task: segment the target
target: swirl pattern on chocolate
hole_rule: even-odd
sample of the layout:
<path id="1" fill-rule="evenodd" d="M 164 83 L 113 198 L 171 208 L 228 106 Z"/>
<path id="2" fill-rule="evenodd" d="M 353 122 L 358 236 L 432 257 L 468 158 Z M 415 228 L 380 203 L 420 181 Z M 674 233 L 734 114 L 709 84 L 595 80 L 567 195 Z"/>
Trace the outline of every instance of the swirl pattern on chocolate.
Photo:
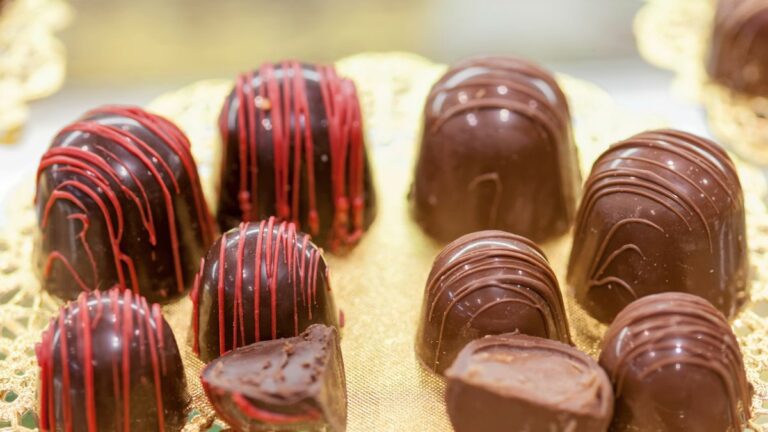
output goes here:
<path id="1" fill-rule="evenodd" d="M 410 197 L 415 217 L 427 233 L 441 241 L 450 241 L 464 234 L 485 229 L 498 229 L 519 234 L 537 241 L 543 241 L 566 232 L 573 220 L 580 183 L 575 146 L 572 138 L 568 105 L 565 96 L 552 76 L 546 71 L 528 61 L 507 57 L 479 57 L 465 60 L 455 65 L 432 87 L 424 109 L 424 130 Z"/>
<path id="2" fill-rule="evenodd" d="M 296 336 L 314 322 L 338 327 L 336 310 L 331 293 L 327 267 L 321 251 L 312 243 L 309 235 L 298 232 L 295 224 L 271 218 L 257 223 L 242 223 L 236 228 L 225 233 L 216 241 L 202 260 L 191 295 L 193 306 L 192 326 L 194 333 L 193 349 L 203 361 L 209 361 L 233 349 L 260 341 Z"/>
<path id="3" fill-rule="evenodd" d="M 742 357 L 736 338 L 724 316 L 708 302 L 700 297 L 684 293 L 663 293 L 645 297 L 632 303 L 622 311 L 608 329 L 604 339 L 599 363 L 607 372 L 614 386 L 616 401 L 612 430 L 685 430 L 708 431 L 741 431 L 750 417 L 751 387 L 746 378 Z"/>
<path id="4" fill-rule="evenodd" d="M 355 244 L 373 220 L 375 198 L 365 150 L 362 119 L 356 88 L 352 81 L 339 77 L 332 66 L 302 64 L 297 61 L 285 61 L 275 65 L 266 62 L 258 70 L 245 73 L 237 77 L 234 88 L 225 101 L 219 121 L 224 150 L 219 199 L 218 221 L 223 231 L 236 226 L 242 221 L 257 221 L 272 216 L 292 222 L 310 234 L 322 245 L 336 251 Z"/>
<path id="5" fill-rule="evenodd" d="M 436 258 L 427 281 L 420 323 L 416 340 L 416 351 L 424 365 L 440 373 L 448 367 L 466 344 L 485 335 L 517 332 L 571 343 L 564 304 L 557 280 L 543 252 L 528 239 L 500 231 L 482 231 L 463 236 L 445 247 Z"/>
<path id="6" fill-rule="evenodd" d="M 41 160 L 37 175 L 36 206 L 41 235 L 36 245 L 38 264 L 44 289 L 64 299 L 73 299 L 82 291 L 111 288 L 115 285 L 145 296 L 151 301 L 162 301 L 180 295 L 190 286 L 198 261 L 214 237 L 214 224 L 205 202 L 188 140 L 179 129 L 167 120 L 134 107 L 105 106 L 89 112 L 81 119 L 61 130 Z"/>
<path id="7" fill-rule="evenodd" d="M 711 141 L 688 133 L 671 130 L 656 130 L 642 133 L 611 146 L 595 163 L 585 186 L 585 192 L 579 211 L 568 271 L 568 283 L 574 289 L 577 300 L 594 318 L 609 323 L 621 309 L 632 301 L 645 295 L 668 291 L 687 292 L 705 297 L 727 316 L 733 316 L 748 297 L 747 288 L 748 266 L 743 198 L 740 183 L 733 164 L 725 151 Z"/>

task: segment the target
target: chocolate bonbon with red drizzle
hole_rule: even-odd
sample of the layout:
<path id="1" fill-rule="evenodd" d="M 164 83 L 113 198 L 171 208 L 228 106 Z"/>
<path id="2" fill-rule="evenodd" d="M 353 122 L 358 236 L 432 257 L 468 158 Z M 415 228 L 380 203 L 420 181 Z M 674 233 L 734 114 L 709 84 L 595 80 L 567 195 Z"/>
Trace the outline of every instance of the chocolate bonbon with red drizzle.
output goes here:
<path id="1" fill-rule="evenodd" d="M 224 146 L 217 218 L 222 231 L 235 227 L 242 221 L 257 221 L 273 216 L 293 222 L 303 231 L 313 236 L 317 244 L 334 252 L 345 250 L 357 242 L 374 218 L 375 198 L 367 159 L 359 101 L 354 83 L 338 76 L 332 66 L 302 64 L 296 61 L 285 61 L 276 64 L 265 63 L 256 70 L 237 76 L 234 88 L 225 101 L 219 119 L 219 126 Z"/>
<path id="2" fill-rule="evenodd" d="M 183 429 L 186 419 L 186 410 L 190 400 L 187 392 L 183 366 L 173 333 L 163 317 L 158 304 L 150 305 L 144 297 L 134 295 L 132 291 L 115 289 L 80 294 L 76 300 L 65 305 L 42 334 L 42 341 L 36 347 L 37 360 L 40 367 L 39 414 L 39 426 L 42 431 L 56 430 L 83 431 L 112 430 L 117 431 L 140 430 L 174 431 Z"/>
<path id="3" fill-rule="evenodd" d="M 213 245 L 202 261 L 191 296 L 193 303 L 192 327 L 194 334 L 193 348 L 202 360 L 207 362 L 233 349 L 260 341 L 297 336 L 311 324 L 320 323 L 338 327 L 338 318 L 330 287 L 327 267 L 321 251 L 312 243 L 309 235 L 299 232 L 294 224 L 270 218 L 261 222 L 242 223 L 236 228 L 225 233 Z"/>
<path id="4" fill-rule="evenodd" d="M 236 349 L 213 361 L 202 371 L 201 380 L 206 394 L 220 417 L 236 430 L 251 431 L 316 431 L 342 432 L 346 430 L 347 399 L 344 367 L 337 329 L 315 323 L 297 337 L 260 342 Z"/>
<path id="5" fill-rule="evenodd" d="M 167 120 L 136 107 L 104 106 L 87 113 L 79 120 L 61 130 L 41 160 L 37 175 L 37 191 L 35 201 L 40 231 L 36 246 L 37 265 L 44 289 L 61 298 L 74 299 L 79 292 L 111 288 L 116 285 L 147 297 L 149 301 L 165 301 L 183 294 L 192 284 L 199 260 L 214 238 L 215 226 L 204 199 L 188 140 L 179 129 Z"/>

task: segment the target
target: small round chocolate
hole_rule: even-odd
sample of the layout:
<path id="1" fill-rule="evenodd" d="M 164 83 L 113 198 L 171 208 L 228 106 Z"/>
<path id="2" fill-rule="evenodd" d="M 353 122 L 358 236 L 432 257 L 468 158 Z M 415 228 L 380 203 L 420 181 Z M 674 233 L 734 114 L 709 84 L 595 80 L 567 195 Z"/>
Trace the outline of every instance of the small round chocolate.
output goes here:
<path id="1" fill-rule="evenodd" d="M 724 150 L 709 140 L 684 132 L 672 130 L 658 130 L 645 132 L 613 145 L 596 161 L 585 185 L 585 193 L 579 210 L 568 270 L 568 282 L 581 306 L 593 317 L 603 322 L 611 322 L 618 312 L 635 299 L 651 294 L 669 291 L 686 292 L 704 297 L 731 318 L 747 300 L 748 264 L 744 207 L 742 190 L 734 165 Z"/>
<path id="2" fill-rule="evenodd" d="M 719 0 L 714 20 L 708 66 L 709 75 L 716 81 L 737 92 L 755 96 L 768 96 L 768 2 L 761 0 Z"/>
<path id="3" fill-rule="evenodd" d="M 570 115 L 565 96 L 550 73 L 527 61 L 508 57 L 479 57 L 462 61 L 452 67 L 432 88 L 424 109 L 424 130 L 410 195 L 415 219 L 427 233 L 442 242 L 451 241 L 464 234 L 485 229 L 498 229 L 519 234 L 538 242 L 544 241 L 565 233 L 573 221 L 581 179 L 570 124 Z"/>
<path id="4" fill-rule="evenodd" d="M 37 360 L 40 367 L 39 424 L 41 430 L 102 431 L 113 430 L 181 430 L 185 423 L 189 400 L 183 366 L 174 335 L 162 315 L 159 305 L 147 303 L 146 299 L 127 290 L 113 289 L 105 292 L 97 291 L 80 294 L 77 300 L 64 306 L 42 335 L 42 342 L 36 345 Z"/>
<path id="5" fill-rule="evenodd" d="M 543 252 L 532 242 L 522 237 L 500 231 L 481 231 L 463 236 L 445 247 L 436 258 L 427 281 L 419 328 L 416 339 L 416 352 L 423 365 L 441 374 L 453 361 L 464 346 L 471 341 L 486 335 L 519 332 L 570 343 L 570 338 L 564 304 L 557 280 Z"/>
<path id="6" fill-rule="evenodd" d="M 188 140 L 179 129 L 167 120 L 136 107 L 106 106 L 88 112 L 79 120 L 61 130 L 41 160 L 38 170 L 35 203 L 40 231 L 36 244 L 36 258 L 43 289 L 63 299 L 75 299 L 81 291 L 106 290 L 116 285 L 143 295 L 151 302 L 164 301 L 180 296 L 190 287 L 200 259 L 214 238 L 215 227 L 204 198 Z"/>
<path id="7" fill-rule="evenodd" d="M 622 311 L 608 329 L 603 342 L 599 363 L 607 372 L 613 384 L 616 398 L 612 431 L 662 430 L 736 432 L 743 430 L 749 418 L 752 388 L 747 380 L 738 343 L 724 316 L 703 298 L 683 293 L 664 293 L 645 297 L 632 303 Z"/>
<path id="8" fill-rule="evenodd" d="M 327 267 L 321 251 L 312 243 L 309 235 L 298 232 L 294 224 L 270 219 L 254 223 L 245 223 L 225 233 L 213 245 L 201 263 L 192 293 L 193 309 L 192 326 L 194 333 L 193 349 L 203 361 L 208 362 L 233 349 L 260 341 L 297 336 L 309 326 L 316 323 L 338 327 L 337 314 L 330 287 Z"/>
<path id="9" fill-rule="evenodd" d="M 276 64 L 264 63 L 258 69 L 238 76 L 234 88 L 225 101 L 220 115 L 219 126 L 224 145 L 218 211 L 218 221 L 222 231 L 235 227 L 242 221 L 258 221 L 272 216 L 293 222 L 304 231 L 312 235 L 317 244 L 334 252 L 342 251 L 356 244 L 373 220 L 375 209 L 375 195 L 366 153 L 361 113 L 356 88 L 352 81 L 339 77 L 332 66 L 302 64 L 297 61 L 286 61 Z"/>

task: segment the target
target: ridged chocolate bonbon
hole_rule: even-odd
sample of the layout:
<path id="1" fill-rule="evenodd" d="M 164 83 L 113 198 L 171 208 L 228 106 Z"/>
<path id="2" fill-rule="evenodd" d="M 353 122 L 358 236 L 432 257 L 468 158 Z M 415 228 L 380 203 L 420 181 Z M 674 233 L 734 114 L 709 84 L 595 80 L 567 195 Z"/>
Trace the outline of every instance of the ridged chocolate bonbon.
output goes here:
<path id="1" fill-rule="evenodd" d="M 550 73 L 527 61 L 509 57 L 477 57 L 462 61 L 455 65 L 433 86 L 425 104 L 423 134 L 410 195 L 415 219 L 427 233 L 442 242 L 449 242 L 467 233 L 487 229 L 498 229 L 519 234 L 538 242 L 548 240 L 565 233 L 573 221 L 580 184 L 577 155 L 571 132 L 569 108 L 565 96 Z"/>
<path id="2" fill-rule="evenodd" d="M 419 328 L 416 339 L 416 352 L 422 363 L 440 374 L 451 364 L 461 349 L 469 342 L 485 335 L 518 332 L 571 343 L 562 296 L 556 278 L 543 252 L 532 242 L 522 237 L 500 231 L 481 231 L 461 237 L 444 248 L 435 260 L 426 285 Z"/>
<path id="3" fill-rule="evenodd" d="M 611 146 L 595 163 L 587 181 L 577 220 L 567 279 L 579 302 L 590 315 L 603 322 L 610 322 L 622 308 L 635 299 L 651 294 L 669 291 L 686 292 L 704 297 L 731 318 L 747 300 L 748 261 L 743 194 L 734 165 L 724 150 L 709 140 L 684 132 L 672 130 L 658 130 L 641 133 Z"/>
<path id="4" fill-rule="evenodd" d="M 604 339 L 599 362 L 613 382 L 616 400 L 611 430 L 620 431 L 664 431 L 736 432 L 744 430 L 750 417 L 751 387 L 746 378 L 742 356 L 738 343 L 725 317 L 703 298 L 683 293 L 663 293 L 642 298 L 632 303 L 622 311 L 608 329 Z"/>

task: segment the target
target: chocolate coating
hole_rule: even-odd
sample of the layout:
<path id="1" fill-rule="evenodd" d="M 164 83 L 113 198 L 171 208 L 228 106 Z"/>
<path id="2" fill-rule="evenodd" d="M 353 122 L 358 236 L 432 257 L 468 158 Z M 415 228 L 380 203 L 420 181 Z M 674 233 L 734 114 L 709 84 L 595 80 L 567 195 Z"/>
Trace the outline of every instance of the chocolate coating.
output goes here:
<path id="1" fill-rule="evenodd" d="M 296 61 L 285 61 L 278 64 L 265 63 L 257 70 L 237 76 L 234 88 L 225 101 L 220 115 L 219 126 L 224 145 L 219 197 L 218 218 L 222 231 L 235 227 L 242 221 L 257 221 L 273 216 L 293 222 L 304 231 L 312 235 L 318 245 L 337 252 L 355 244 L 374 219 L 375 195 L 365 149 L 362 120 L 356 89 L 352 81 L 338 77 L 332 66 L 302 64 Z"/>
<path id="2" fill-rule="evenodd" d="M 208 397 L 219 416 L 237 431 L 319 431 L 342 432 L 346 430 L 347 401 L 344 366 L 340 348 L 338 334 L 335 328 L 316 324 L 297 337 L 261 342 L 236 349 L 211 362 L 203 371 L 201 381 Z"/>
<path id="3" fill-rule="evenodd" d="M 37 265 L 43 288 L 62 299 L 74 299 L 81 291 L 104 290 L 116 285 L 143 295 L 151 302 L 168 300 L 184 293 L 191 285 L 200 258 L 214 238 L 214 224 L 204 199 L 189 142 L 180 130 L 167 120 L 134 107 L 105 106 L 89 112 L 79 120 L 61 130 L 41 160 L 38 171 L 35 203 L 40 231 L 36 244 Z"/>
<path id="4" fill-rule="evenodd" d="M 423 365 L 441 374 L 450 365 L 465 345 L 471 341 L 486 335 L 517 332 L 571 343 L 564 304 L 557 280 L 543 252 L 532 242 L 522 237 L 500 231 L 481 231 L 463 236 L 446 246 L 436 258 L 427 281 L 419 328 L 416 339 L 416 351 Z"/>
<path id="5" fill-rule="evenodd" d="M 715 16 L 709 57 L 708 72 L 714 80 L 738 92 L 758 96 L 768 96 L 768 3 L 764 0 L 718 0 Z"/>
<path id="6" fill-rule="evenodd" d="M 576 151 L 571 132 L 569 111 L 565 96 L 551 75 L 546 71 L 527 61 L 508 57 L 480 57 L 462 61 L 455 65 L 432 87 L 424 109 L 424 130 L 410 196 L 415 218 L 427 233 L 440 241 L 447 242 L 467 233 L 487 229 L 498 229 L 519 234 L 538 242 L 544 241 L 565 233 L 573 221 L 580 182 Z"/>
<path id="7" fill-rule="evenodd" d="M 625 308 L 607 330 L 599 361 L 613 382 L 616 399 L 612 430 L 619 431 L 653 430 L 676 431 L 741 431 L 750 417 L 751 387 L 746 378 L 742 357 L 737 341 L 724 316 L 703 298 L 683 293 L 662 293 L 639 299 Z"/>
<path id="8" fill-rule="evenodd" d="M 506 334 L 483 337 L 468 344 L 447 372 L 446 407 L 455 432 L 565 431 L 574 432 L 597 432 L 607 430 L 613 409 L 613 395 L 610 382 L 604 371 L 590 357 L 570 346 L 553 340 L 517 334 Z"/>
<path id="9" fill-rule="evenodd" d="M 298 232 L 294 224 L 270 219 L 254 223 L 245 223 L 223 234 L 213 245 L 201 263 L 192 293 L 193 309 L 192 325 L 194 333 L 193 349 L 202 360 L 207 362 L 233 349 L 260 341 L 297 336 L 311 324 L 320 323 L 338 327 L 337 314 L 329 284 L 328 270 L 321 251 L 312 243 L 309 235 Z"/>
<path id="10" fill-rule="evenodd" d="M 568 268 L 568 283 L 574 289 L 576 298 L 589 314 L 603 322 L 610 322 L 629 302 L 646 295 L 668 291 L 686 292 L 704 297 L 728 317 L 732 317 L 748 298 L 747 285 L 748 265 L 743 194 L 735 168 L 725 151 L 711 141 L 688 133 L 671 130 L 645 132 L 613 145 L 596 161 L 585 186 L 585 192 L 577 218 L 573 247 Z"/>
<path id="11" fill-rule="evenodd" d="M 64 306 L 42 334 L 42 342 L 36 345 L 37 360 L 40 367 L 39 424 L 41 430 L 69 430 L 74 431 L 181 430 L 185 423 L 187 407 L 190 399 L 186 391 L 186 382 L 182 363 L 173 333 L 163 317 L 157 304 L 150 305 L 144 297 L 134 295 L 130 290 L 120 290 L 116 288 L 105 292 L 97 291 L 80 294 L 77 300 Z"/>

